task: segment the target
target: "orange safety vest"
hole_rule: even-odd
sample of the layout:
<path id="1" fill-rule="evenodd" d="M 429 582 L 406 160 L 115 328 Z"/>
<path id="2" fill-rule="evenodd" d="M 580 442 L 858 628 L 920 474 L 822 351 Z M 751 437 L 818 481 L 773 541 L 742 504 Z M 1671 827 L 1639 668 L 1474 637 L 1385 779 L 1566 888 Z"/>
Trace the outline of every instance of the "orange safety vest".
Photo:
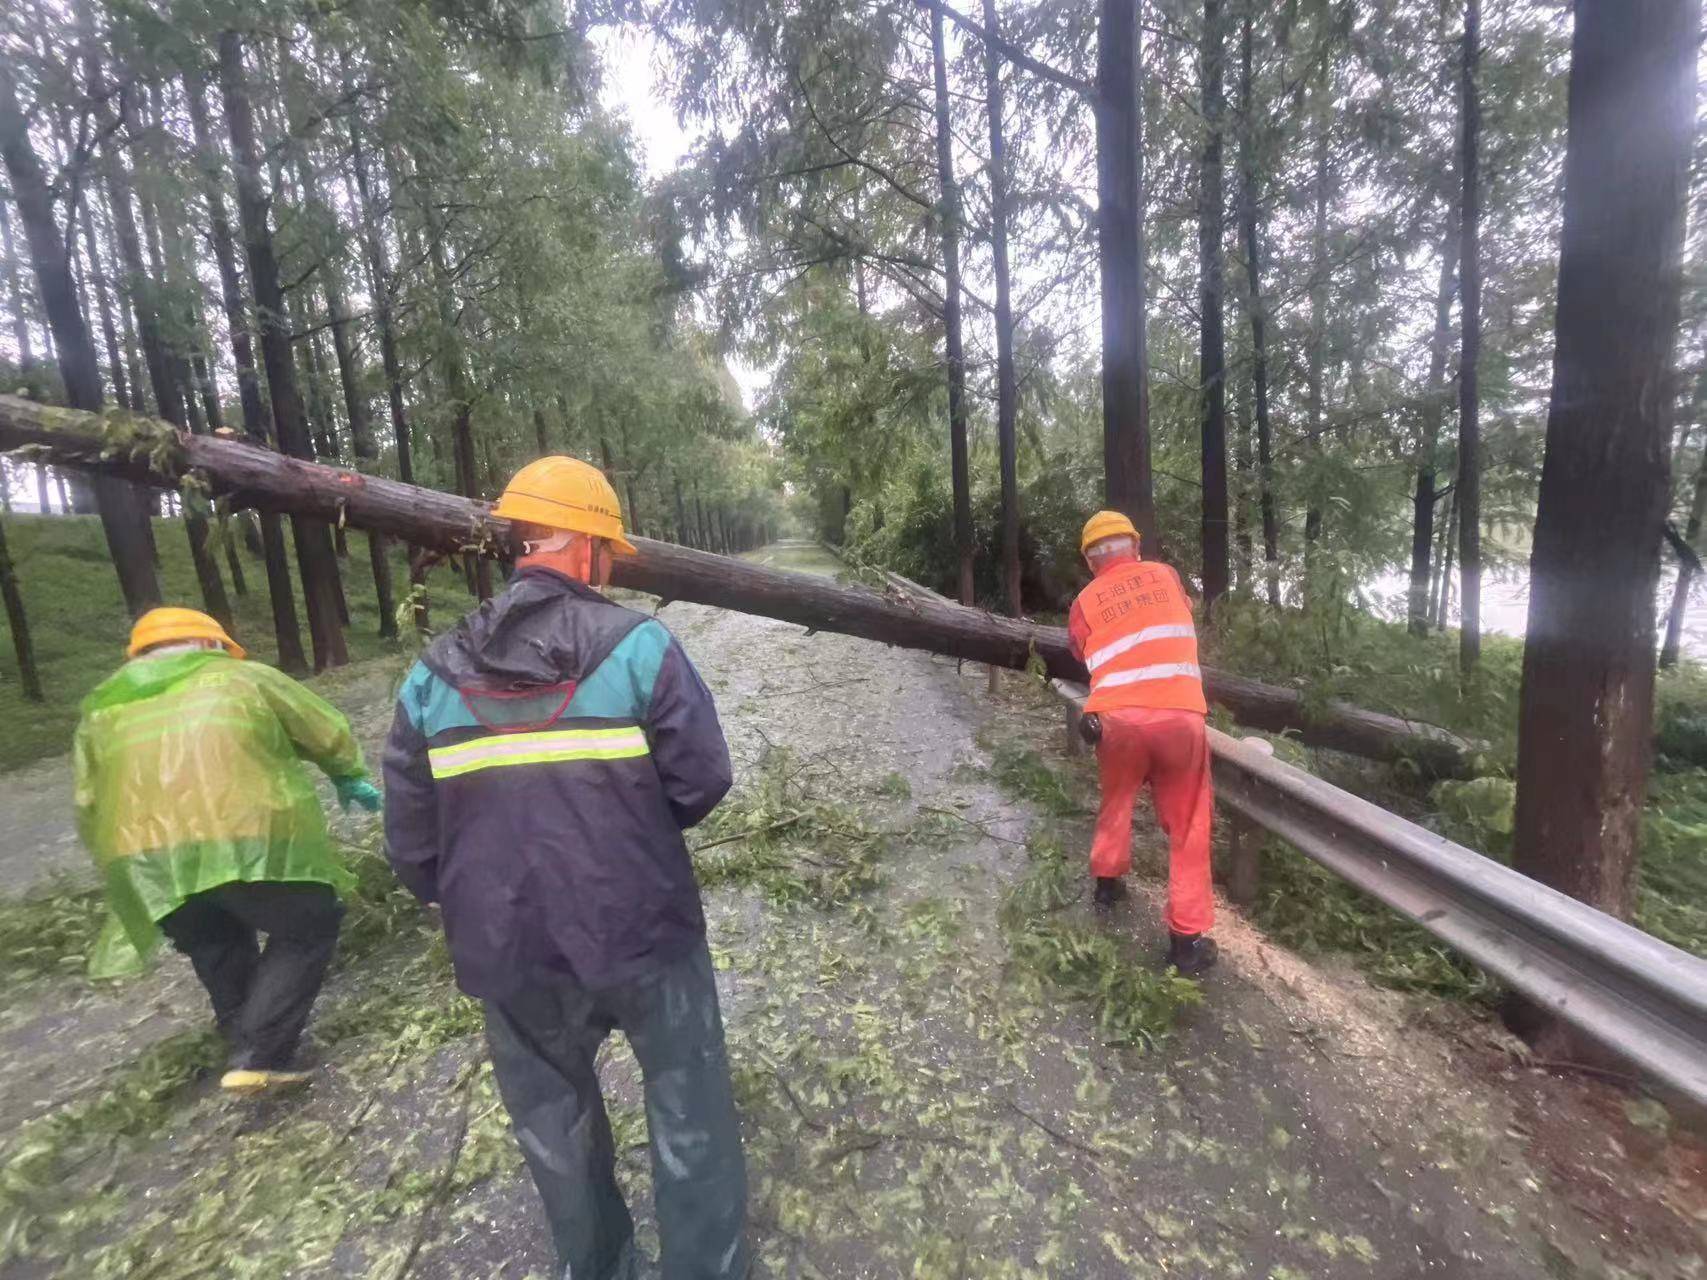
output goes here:
<path id="1" fill-rule="evenodd" d="M 1178 709 L 1207 714 L 1192 613 L 1177 574 L 1166 565 L 1138 560 L 1113 569 L 1091 581 L 1075 602 L 1090 630 L 1084 653 L 1092 690 L 1084 708 L 1087 713 L 1127 708 Z"/>

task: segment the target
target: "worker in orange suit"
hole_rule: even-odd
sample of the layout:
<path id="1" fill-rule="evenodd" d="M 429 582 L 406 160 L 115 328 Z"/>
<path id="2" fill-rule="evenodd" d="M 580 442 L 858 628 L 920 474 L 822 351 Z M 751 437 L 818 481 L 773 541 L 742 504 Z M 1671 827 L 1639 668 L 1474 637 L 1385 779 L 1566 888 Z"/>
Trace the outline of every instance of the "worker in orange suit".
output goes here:
<path id="1" fill-rule="evenodd" d="M 1126 896 L 1122 878 L 1130 868 L 1132 812 L 1141 787 L 1149 783 L 1158 819 L 1171 841 L 1166 923 L 1170 934 L 1168 962 L 1184 975 L 1198 975 L 1213 965 L 1218 951 L 1212 938 L 1211 827 L 1213 801 L 1206 730 L 1206 709 L 1192 611 L 1178 574 L 1168 565 L 1141 559 L 1139 534 L 1125 514 L 1101 510 L 1084 525 L 1080 547 L 1094 577 L 1070 608 L 1069 635 L 1072 651 L 1088 668 L 1090 685 L 1082 729 L 1097 751 L 1102 799 L 1090 858 L 1097 905 L 1108 906 Z"/>

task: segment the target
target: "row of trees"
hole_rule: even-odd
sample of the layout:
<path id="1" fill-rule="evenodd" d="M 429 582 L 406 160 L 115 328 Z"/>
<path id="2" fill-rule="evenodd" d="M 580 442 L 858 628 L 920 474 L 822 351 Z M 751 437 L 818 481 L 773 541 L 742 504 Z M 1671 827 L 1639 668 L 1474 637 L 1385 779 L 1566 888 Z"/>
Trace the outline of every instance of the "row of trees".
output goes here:
<path id="1" fill-rule="evenodd" d="M 1000 603 L 1019 608 L 1022 525 L 1032 558 L 1054 556 L 1064 531 L 1049 527 L 1053 482 L 1064 471 L 1096 475 L 1101 500 L 1131 513 L 1149 542 L 1194 569 L 1211 604 L 1234 585 L 1300 603 L 1312 591 L 1335 596 L 1408 560 L 1408 618 L 1418 632 L 1431 625 L 1449 516 L 1465 618 L 1476 622 L 1482 528 L 1527 519 L 1539 454 L 1533 423 L 1544 401 L 1564 119 L 1563 65 L 1570 28 L 1556 4 L 1510 3 L 1484 42 L 1477 5 L 1150 0 L 1090 5 L 987 5 L 975 16 L 936 1 L 855 9 L 819 0 L 756 17 L 743 6 L 685 4 L 665 14 L 685 66 L 681 105 L 725 124 L 688 183 L 705 225 L 740 227 L 739 253 L 722 274 L 726 319 L 741 325 L 758 358 L 780 360 L 769 416 L 833 538 L 880 529 L 936 460 L 947 414 L 958 583 L 971 590 L 975 469 L 962 464 L 983 439 L 999 491 Z M 805 333 L 860 361 L 819 360 Z M 1474 668 L 1478 626 L 1466 625 L 1464 666 Z M 1481 305 L 1483 266 L 1496 271 L 1497 290 Z"/>
<path id="2" fill-rule="evenodd" d="M 613 474 L 637 529 L 720 549 L 746 545 L 774 515 L 776 476 L 714 345 L 694 321 L 670 209 L 649 199 L 625 134 L 592 103 L 597 62 L 556 4 L 366 4 L 334 12 L 266 4 L 243 11 L 79 3 L 12 6 L 0 54 L 0 141 L 5 163 L 6 298 L 19 377 L 78 409 L 127 408 L 196 432 L 230 430 L 287 452 L 488 498 L 520 462 L 548 450 L 581 453 Z M 282 522 L 259 517 L 281 663 L 292 671 L 344 662 L 343 535 L 311 521 L 289 521 L 310 641 L 303 649 Z M 123 485 L 104 480 L 66 493 L 75 510 L 98 511 L 132 611 L 158 601 L 146 503 Z M 234 556 L 222 570 L 205 503 L 187 494 L 181 513 L 206 607 L 229 620 L 228 590 L 246 589 Z M 396 595 L 383 538 L 367 547 L 384 626 L 394 628 Z M 489 592 L 488 567 L 470 565 L 470 589 Z"/>
<path id="3" fill-rule="evenodd" d="M 1484 18 L 1482 0 L 1286 0 L 1103 0 L 1098 5 L 986 1 L 972 14 L 939 0 L 868 7 L 818 0 L 783 7 L 682 1 L 662 16 L 683 67 L 681 106 L 722 126 L 682 185 L 706 228 L 740 228 L 721 271 L 725 318 L 777 372 L 765 414 L 824 531 L 1017 612 L 1023 600 L 1059 606 L 1048 569 L 1072 559 L 1078 520 L 1102 501 L 1129 511 L 1155 550 L 1194 573 L 1210 608 L 1230 590 L 1313 611 L 1388 592 L 1415 633 L 1444 626 L 1457 582 L 1462 678 L 1473 684 L 1480 659 L 1479 590 L 1486 560 L 1534 555 L 1519 764 L 1518 864 L 1620 915 L 1629 911 L 1652 714 L 1654 598 L 1673 451 L 1698 456 L 1702 405 L 1669 370 L 1701 365 L 1699 284 L 1682 289 L 1686 183 L 1693 144 L 1699 0 L 1505 0 Z M 1707 485 L 1697 483 L 1688 536 L 1701 528 Z"/>

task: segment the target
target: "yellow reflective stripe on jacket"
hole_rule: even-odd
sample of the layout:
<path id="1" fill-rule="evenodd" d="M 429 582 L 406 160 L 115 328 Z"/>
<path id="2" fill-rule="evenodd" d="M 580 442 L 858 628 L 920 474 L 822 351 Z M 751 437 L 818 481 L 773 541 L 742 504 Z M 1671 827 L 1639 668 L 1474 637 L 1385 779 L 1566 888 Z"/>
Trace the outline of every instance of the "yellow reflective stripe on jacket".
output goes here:
<path id="1" fill-rule="evenodd" d="M 427 751 L 433 778 L 442 779 L 495 767 L 580 760 L 602 760 L 641 757 L 650 753 L 644 732 L 639 727 L 595 730 L 561 730 L 495 735 Z"/>

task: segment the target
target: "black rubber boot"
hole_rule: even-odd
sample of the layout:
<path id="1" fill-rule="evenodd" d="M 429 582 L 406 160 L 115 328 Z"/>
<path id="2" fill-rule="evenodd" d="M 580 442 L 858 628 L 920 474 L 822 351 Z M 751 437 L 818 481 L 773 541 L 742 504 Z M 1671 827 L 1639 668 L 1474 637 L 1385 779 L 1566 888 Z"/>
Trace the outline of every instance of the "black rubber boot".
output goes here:
<path id="1" fill-rule="evenodd" d="M 1183 976 L 1191 977 L 1198 976 L 1214 966 L 1218 958 L 1218 947 L 1212 938 L 1202 935 L 1182 935 L 1170 933 L 1170 946 L 1167 962 Z"/>
<path id="2" fill-rule="evenodd" d="M 1093 898 L 1094 904 L 1099 907 L 1109 907 L 1127 898 L 1128 891 L 1122 879 L 1115 877 L 1097 877 Z"/>

